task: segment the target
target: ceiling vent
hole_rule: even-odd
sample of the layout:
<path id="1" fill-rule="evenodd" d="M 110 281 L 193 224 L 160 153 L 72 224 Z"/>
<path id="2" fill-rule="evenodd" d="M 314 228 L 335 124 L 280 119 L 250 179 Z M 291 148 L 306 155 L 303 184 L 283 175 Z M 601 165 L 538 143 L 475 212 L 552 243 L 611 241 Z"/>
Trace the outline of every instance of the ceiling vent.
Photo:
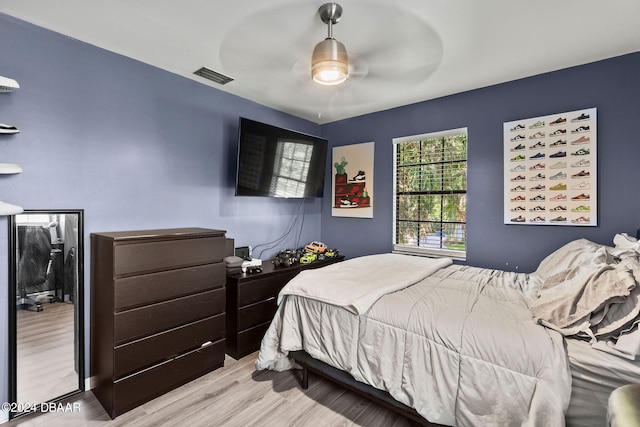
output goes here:
<path id="1" fill-rule="evenodd" d="M 222 85 L 226 84 L 234 80 L 234 79 L 212 70 L 205 67 L 203 67 L 194 72 L 194 74 L 215 82 Z"/>

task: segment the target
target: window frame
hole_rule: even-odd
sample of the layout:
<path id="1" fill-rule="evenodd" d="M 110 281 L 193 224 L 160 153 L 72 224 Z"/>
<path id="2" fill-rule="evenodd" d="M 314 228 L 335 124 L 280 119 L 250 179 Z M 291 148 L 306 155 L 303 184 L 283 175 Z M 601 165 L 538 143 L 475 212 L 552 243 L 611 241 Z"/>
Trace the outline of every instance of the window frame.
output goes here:
<path id="1" fill-rule="evenodd" d="M 464 134 L 467 139 L 467 153 L 465 160 L 468 167 L 468 140 L 469 136 L 467 127 L 461 128 L 394 138 L 392 139 L 393 147 L 393 183 L 392 196 L 393 214 L 392 235 L 393 253 L 397 253 L 433 257 L 449 257 L 458 260 L 466 260 L 466 251 L 468 240 L 465 231 L 465 250 L 456 250 L 419 246 L 401 244 L 397 243 L 398 217 L 397 219 L 398 199 L 397 189 L 398 159 L 398 147 L 404 143 L 425 140 L 435 139 Z M 468 180 L 465 185 L 464 194 L 468 199 Z M 464 225 L 466 229 L 467 222 L 465 219 Z M 467 211 L 467 207 L 465 207 L 465 214 Z M 468 177 L 468 169 L 467 170 L 467 179 Z"/>

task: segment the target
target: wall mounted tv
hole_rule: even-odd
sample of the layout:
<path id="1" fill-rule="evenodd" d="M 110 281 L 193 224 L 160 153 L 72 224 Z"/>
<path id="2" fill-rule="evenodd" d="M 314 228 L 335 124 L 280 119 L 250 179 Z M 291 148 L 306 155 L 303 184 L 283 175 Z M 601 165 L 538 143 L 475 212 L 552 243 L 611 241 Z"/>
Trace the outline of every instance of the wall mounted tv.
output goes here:
<path id="1" fill-rule="evenodd" d="M 236 182 L 236 196 L 260 196 L 290 198 L 323 197 L 323 192 L 328 146 L 328 141 L 322 138 L 274 126 L 240 117 L 239 130 Z"/>

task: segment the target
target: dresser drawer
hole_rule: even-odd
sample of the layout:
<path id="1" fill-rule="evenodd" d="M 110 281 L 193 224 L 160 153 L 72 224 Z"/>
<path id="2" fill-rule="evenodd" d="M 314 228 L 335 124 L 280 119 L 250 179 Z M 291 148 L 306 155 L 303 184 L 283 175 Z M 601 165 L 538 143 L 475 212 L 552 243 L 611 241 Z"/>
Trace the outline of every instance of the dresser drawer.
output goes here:
<path id="1" fill-rule="evenodd" d="M 238 310 L 238 330 L 241 331 L 266 322 L 271 322 L 276 311 L 277 307 L 277 298 L 273 296 L 273 298 L 243 307 Z"/>
<path id="2" fill-rule="evenodd" d="M 225 285 L 225 266 L 223 262 L 218 263 L 142 275 L 116 279 L 114 283 L 114 307 L 116 312 L 144 305 L 221 287 Z"/>
<path id="3" fill-rule="evenodd" d="M 179 357 L 117 381 L 114 384 L 112 418 L 151 400 L 169 391 L 217 368 L 223 366 L 224 360 L 224 340 L 220 340 L 212 345 L 190 352 Z"/>
<path id="4" fill-rule="evenodd" d="M 179 326 L 224 312 L 225 308 L 225 288 L 221 288 L 150 305 L 116 313 L 114 317 L 114 333 L 115 345 L 118 345 Z"/>
<path id="5" fill-rule="evenodd" d="M 116 347 L 114 353 L 114 375 L 116 379 L 121 378 L 136 371 L 170 359 L 198 348 L 206 342 L 215 342 L 224 338 L 225 326 L 225 314 L 217 315 L 138 340 Z"/>
<path id="6" fill-rule="evenodd" d="M 213 261 L 221 261 L 225 253 L 225 237 L 208 237 L 206 238 L 189 238 L 174 240 L 165 240 L 149 242 L 118 244 L 114 246 L 114 273 L 116 277 L 159 271 L 211 263 Z"/>
<path id="7" fill-rule="evenodd" d="M 239 358 L 256 351 L 260 349 L 261 341 L 270 325 L 270 321 L 265 323 L 243 331 L 238 333 L 237 340 L 237 348 L 238 358 Z"/>
<path id="8" fill-rule="evenodd" d="M 282 287 L 298 273 L 297 270 L 276 275 L 269 275 L 253 280 L 243 281 L 238 284 L 238 307 L 240 307 L 277 296 Z"/>

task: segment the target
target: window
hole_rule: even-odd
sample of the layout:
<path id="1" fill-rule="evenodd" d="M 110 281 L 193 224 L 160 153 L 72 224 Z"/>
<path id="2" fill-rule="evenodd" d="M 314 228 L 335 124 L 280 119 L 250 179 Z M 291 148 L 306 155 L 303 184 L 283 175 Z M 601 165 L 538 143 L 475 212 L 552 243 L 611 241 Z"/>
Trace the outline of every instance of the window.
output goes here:
<path id="1" fill-rule="evenodd" d="M 394 234 L 394 252 L 433 256 L 447 256 L 458 259 L 466 259 L 466 244 L 467 128 L 393 139 L 394 149 Z"/>

